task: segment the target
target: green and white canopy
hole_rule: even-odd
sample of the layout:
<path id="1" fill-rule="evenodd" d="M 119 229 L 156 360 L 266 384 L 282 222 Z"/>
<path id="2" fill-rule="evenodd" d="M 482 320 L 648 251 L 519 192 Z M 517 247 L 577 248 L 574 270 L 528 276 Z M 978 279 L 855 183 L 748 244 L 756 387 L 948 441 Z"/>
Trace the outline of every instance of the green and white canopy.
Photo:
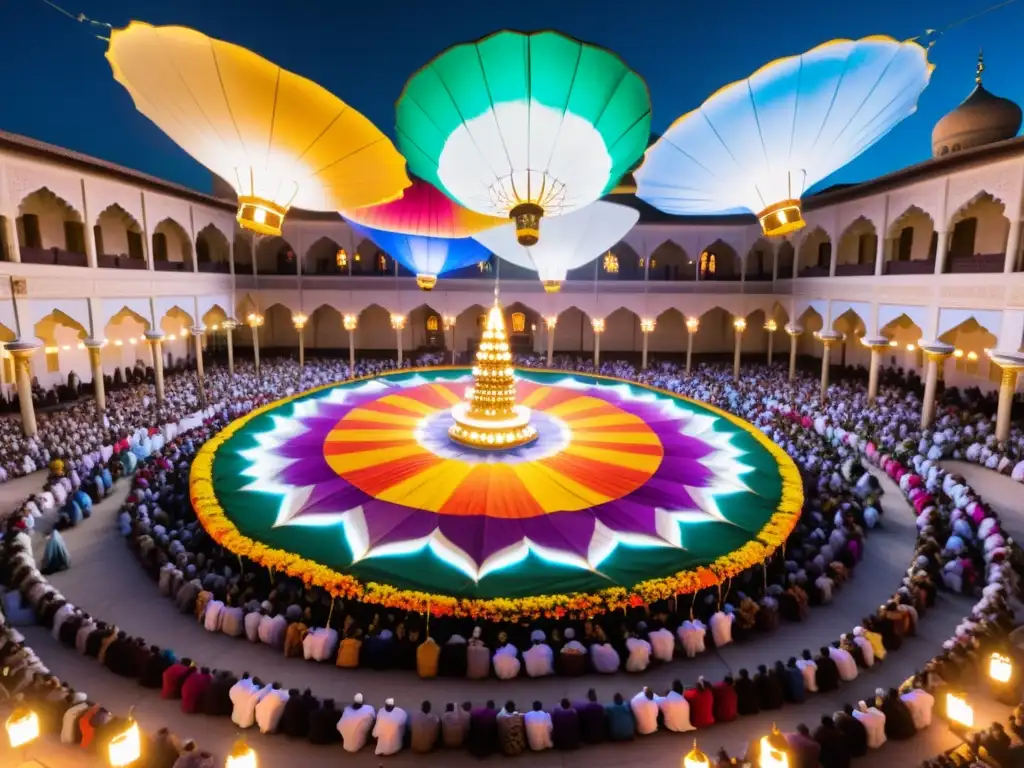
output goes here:
<path id="1" fill-rule="evenodd" d="M 409 79 L 396 105 L 398 143 L 413 173 L 427 180 L 467 208 L 487 215 L 506 216 L 525 202 L 539 207 L 543 216 L 554 216 L 584 207 L 610 191 L 644 152 L 650 135 L 651 103 L 645 82 L 614 53 L 549 30 L 531 34 L 503 30 L 475 42 L 457 45 L 441 53 Z"/>

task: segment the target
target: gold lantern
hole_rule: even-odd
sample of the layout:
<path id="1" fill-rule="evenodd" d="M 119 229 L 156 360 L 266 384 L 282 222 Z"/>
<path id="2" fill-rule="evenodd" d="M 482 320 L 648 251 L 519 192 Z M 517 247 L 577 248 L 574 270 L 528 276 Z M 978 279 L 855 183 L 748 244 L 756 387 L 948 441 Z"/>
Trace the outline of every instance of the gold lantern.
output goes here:
<path id="1" fill-rule="evenodd" d="M 699 328 L 699 318 L 690 316 L 686 320 L 686 328 L 689 334 L 693 334 L 697 332 Z"/>
<path id="2" fill-rule="evenodd" d="M 946 710 L 947 716 L 953 725 L 959 726 L 968 729 L 973 728 L 974 724 L 974 709 L 968 704 L 965 695 L 949 692 L 946 698 Z"/>
<path id="3" fill-rule="evenodd" d="M 335 259 L 337 268 L 340 269 L 346 269 L 348 266 L 348 254 L 344 248 L 339 248 L 336 253 Z"/>
<path id="4" fill-rule="evenodd" d="M 742 333 L 746 330 L 747 324 L 745 318 L 736 318 L 733 324 L 735 329 L 738 333 Z"/>
<path id="5" fill-rule="evenodd" d="M 1009 683 L 1013 676 L 1013 666 L 1012 661 L 1009 657 L 994 651 L 990 656 L 988 668 L 988 675 L 993 681 L 1004 684 Z"/>
<path id="6" fill-rule="evenodd" d="M 760 754 L 758 764 L 759 768 L 789 768 L 789 744 L 774 723 L 771 733 L 760 740 Z"/>
<path id="7" fill-rule="evenodd" d="M 683 757 L 683 768 L 711 768 L 711 762 L 707 755 L 700 750 L 695 739 L 693 743 L 693 748 Z"/>
<path id="8" fill-rule="evenodd" d="M 257 768 L 258 764 L 256 753 L 252 748 L 248 746 L 244 739 L 239 739 L 234 745 L 225 762 L 225 768 Z"/>
<path id="9" fill-rule="evenodd" d="M 17 708 L 6 721 L 6 729 L 11 749 L 17 749 L 30 743 L 40 736 L 40 724 L 38 716 L 35 712 L 27 708 Z"/>
<path id="10" fill-rule="evenodd" d="M 356 314 L 345 314 L 343 317 L 343 326 L 346 331 L 353 331 L 357 328 L 358 318 Z"/>
<path id="11" fill-rule="evenodd" d="M 656 322 L 654 319 L 645 318 L 640 320 L 640 326 L 642 333 L 647 334 L 651 333 L 655 330 Z"/>
<path id="12" fill-rule="evenodd" d="M 125 730 L 111 739 L 108 749 L 108 758 L 111 768 L 126 768 L 138 760 L 141 755 L 141 737 L 138 725 L 134 720 L 130 720 L 129 724 Z"/>

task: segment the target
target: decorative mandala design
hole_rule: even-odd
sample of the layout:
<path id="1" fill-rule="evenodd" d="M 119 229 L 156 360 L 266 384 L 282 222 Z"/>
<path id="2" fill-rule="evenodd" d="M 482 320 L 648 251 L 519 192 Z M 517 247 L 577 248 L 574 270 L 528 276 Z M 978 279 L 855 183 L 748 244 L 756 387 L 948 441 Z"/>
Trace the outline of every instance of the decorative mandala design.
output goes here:
<path id="1" fill-rule="evenodd" d="M 702 569 L 713 584 L 727 561 L 739 569 L 736 551 L 764 557 L 789 533 L 802 501 L 795 469 L 781 451 L 747 423 L 669 393 L 602 377 L 549 372 L 518 371 L 519 402 L 532 409 L 539 440 L 508 452 L 478 452 L 448 441 L 451 407 L 462 400 L 470 374 L 464 368 L 391 375 L 336 385 L 274 404 L 235 423 L 207 445 L 193 470 L 193 499 L 204 523 L 221 540 L 229 533 L 261 550 L 293 554 L 281 567 L 303 572 L 296 562 L 348 579 L 377 582 L 377 589 L 420 590 L 452 598 L 518 598 L 632 588 L 649 580 L 677 577 L 682 570 Z"/>

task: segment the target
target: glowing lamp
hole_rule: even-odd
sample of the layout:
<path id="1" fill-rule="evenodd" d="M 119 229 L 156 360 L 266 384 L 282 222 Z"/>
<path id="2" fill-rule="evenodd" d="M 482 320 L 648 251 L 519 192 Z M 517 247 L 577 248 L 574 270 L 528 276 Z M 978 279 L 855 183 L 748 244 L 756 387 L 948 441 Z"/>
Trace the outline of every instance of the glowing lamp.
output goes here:
<path id="1" fill-rule="evenodd" d="M 955 349 L 953 354 L 955 358 L 960 359 L 964 357 L 964 351 L 961 349 Z"/>
<path id="2" fill-rule="evenodd" d="M 123 346 L 123 340 L 119 339 L 118 339 L 114 341 L 115 346 L 119 347 Z M 48 348 L 47 352 L 56 352 L 56 348 Z"/>
<path id="3" fill-rule="evenodd" d="M 18 749 L 30 743 L 40 736 L 40 724 L 38 716 L 34 711 L 26 708 L 17 708 L 6 721 L 6 728 L 9 744 L 12 749 Z"/>
<path id="4" fill-rule="evenodd" d="M 443 330 L 448 331 L 455 327 L 456 321 L 456 317 L 449 315 L 442 315 Z"/>
<path id="5" fill-rule="evenodd" d="M 605 320 L 602 318 L 593 318 L 591 322 L 594 334 L 600 334 L 604 332 L 605 328 Z"/>
<path id="6" fill-rule="evenodd" d="M 968 703 L 965 696 L 949 692 L 946 698 L 946 711 L 948 719 L 954 724 L 966 728 L 973 728 L 974 724 L 974 710 Z"/>
<path id="7" fill-rule="evenodd" d="M 137 109 L 189 154 L 232 186 L 239 199 L 236 216 L 241 227 L 261 235 L 278 236 L 289 208 L 294 205 L 307 210 L 336 211 L 367 206 L 398 198 L 410 183 L 403 158 L 388 139 L 368 119 L 317 84 L 284 69 L 246 49 L 187 28 L 132 22 L 127 28 L 112 31 L 106 56 L 116 81 L 126 88 Z"/>
<path id="8" fill-rule="evenodd" d="M 556 328 L 558 320 L 557 316 L 549 316 L 545 318 L 545 324 L 548 331 L 553 330 Z"/>
<path id="9" fill-rule="evenodd" d="M 966 356 L 969 362 L 975 362 L 978 360 L 978 356 L 976 352 L 972 351 L 969 351 Z"/>
<path id="10" fill-rule="evenodd" d="M 407 318 L 403 315 L 395 313 L 397 314 L 391 314 L 390 319 L 391 325 L 394 330 L 401 330 L 405 328 Z"/>
<path id="11" fill-rule="evenodd" d="M 927 49 L 913 41 L 902 42 L 882 35 L 855 40 L 832 40 L 799 55 L 776 59 L 747 78 L 723 87 L 694 110 L 677 119 L 647 151 L 642 165 L 633 173 L 638 197 L 663 212 L 679 215 L 754 213 L 767 236 L 783 236 L 805 227 L 800 200 L 806 190 L 855 159 L 916 110 L 918 98 L 928 84 L 933 68 L 927 57 Z"/>
<path id="12" fill-rule="evenodd" d="M 916 350 L 916 345 L 915 345 L 911 343 L 906 345 L 906 349 L 908 352 L 912 352 Z"/>
<path id="13" fill-rule="evenodd" d="M 897 342 L 894 340 L 893 340 L 889 342 L 889 346 L 892 348 L 894 348 L 898 346 L 898 342 Z"/>
<path id="14" fill-rule="evenodd" d="M 252 328 L 257 328 L 263 325 L 264 321 L 264 317 L 261 314 L 253 312 L 248 314 L 246 319 L 248 325 Z"/>
<path id="15" fill-rule="evenodd" d="M 257 768 L 258 764 L 256 753 L 244 740 L 240 739 L 234 745 L 231 751 L 225 761 L 225 768 Z"/>
<path id="16" fill-rule="evenodd" d="M 298 330 L 302 330 L 308 322 L 308 316 L 303 313 L 299 313 L 292 316 L 292 320 L 294 327 Z"/>
<path id="17" fill-rule="evenodd" d="M 699 319 L 695 317 L 688 317 L 686 320 L 686 328 L 688 333 L 693 334 L 697 332 L 699 328 Z"/>
<path id="18" fill-rule="evenodd" d="M 746 320 L 743 318 L 736 318 L 733 323 L 735 329 L 737 333 L 742 333 L 746 330 L 747 324 Z"/>
<path id="19" fill-rule="evenodd" d="M 343 326 L 346 331 L 354 331 L 357 327 L 358 319 L 357 315 L 353 314 L 345 314 L 343 317 Z"/>
<path id="20" fill-rule="evenodd" d="M 790 763 L 788 742 L 775 725 L 773 725 L 772 732 L 760 740 L 758 768 L 789 768 Z"/>
<path id="21" fill-rule="evenodd" d="M 466 208 L 486 215 L 511 218 L 519 245 L 529 247 L 541 242 L 541 219 L 548 220 L 586 206 L 609 192 L 634 165 L 649 141 L 651 112 L 650 99 L 645 82 L 612 52 L 548 30 L 529 34 L 506 30 L 445 50 L 409 78 L 396 104 L 397 140 L 413 174 L 430 182 Z"/>
<path id="22" fill-rule="evenodd" d="M 141 755 L 141 738 L 138 725 L 133 719 L 124 731 L 111 739 L 108 749 L 108 760 L 111 768 L 124 768 L 131 765 L 138 760 Z"/>
<path id="23" fill-rule="evenodd" d="M 695 738 L 693 744 L 693 748 L 683 757 L 683 768 L 711 768 L 711 762 L 707 755 L 700 750 Z"/>
<path id="24" fill-rule="evenodd" d="M 606 273 L 611 274 L 617 274 L 619 271 L 619 259 L 610 251 L 608 251 L 603 258 L 603 268 Z"/>
<path id="25" fill-rule="evenodd" d="M 764 324 L 764 329 L 770 333 L 776 332 L 778 327 L 775 320 L 769 320 Z"/>
<path id="26" fill-rule="evenodd" d="M 655 329 L 656 321 L 653 319 L 641 319 L 640 324 L 641 331 L 646 334 L 654 331 Z"/>
<path id="27" fill-rule="evenodd" d="M 497 227 L 474 235 L 475 239 L 498 257 L 521 268 L 536 272 L 546 292 L 557 292 L 570 270 L 592 262 L 622 239 L 638 221 L 639 212 L 627 206 L 601 201 L 553 219 L 545 223 L 544 239 L 529 247 L 524 247 L 512 225 Z M 604 259 L 606 266 L 610 254 L 606 253 Z"/>
<path id="28" fill-rule="evenodd" d="M 1009 683 L 1013 676 L 1013 667 L 1012 660 L 1008 657 L 994 651 L 989 658 L 988 673 L 989 677 L 994 681 L 1000 683 Z"/>

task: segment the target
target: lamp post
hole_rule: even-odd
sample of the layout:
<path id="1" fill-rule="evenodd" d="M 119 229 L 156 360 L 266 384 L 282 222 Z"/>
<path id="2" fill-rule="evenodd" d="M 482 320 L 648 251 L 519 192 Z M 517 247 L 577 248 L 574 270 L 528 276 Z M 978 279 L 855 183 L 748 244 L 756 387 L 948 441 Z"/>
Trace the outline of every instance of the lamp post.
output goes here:
<path id="1" fill-rule="evenodd" d="M 594 364 L 595 370 L 599 368 L 600 362 L 600 338 L 605 329 L 605 320 L 602 318 L 593 318 L 591 322 L 594 334 Z"/>
<path id="2" fill-rule="evenodd" d="M 553 360 L 555 333 L 558 319 L 556 314 L 545 318 L 545 323 L 547 339 L 547 366 L 549 369 L 553 367 Z"/>
<path id="3" fill-rule="evenodd" d="M 922 404 L 921 425 L 922 429 L 928 428 L 934 420 L 935 410 L 935 399 L 940 369 L 955 350 L 953 346 L 936 341 L 918 344 L 927 361 L 924 395 Z"/>
<path id="4" fill-rule="evenodd" d="M 773 353 L 774 335 L 778 329 L 778 325 L 774 319 L 769 319 L 764 326 L 764 330 L 768 333 L 767 346 L 767 363 L 769 367 L 772 365 Z"/>
<path id="5" fill-rule="evenodd" d="M 225 332 L 226 345 L 228 362 L 229 376 L 234 377 L 233 339 L 233 330 L 238 327 L 239 323 L 233 318 L 227 318 L 220 324 Z"/>
<path id="6" fill-rule="evenodd" d="M 825 403 L 827 396 L 827 391 L 829 384 L 829 378 L 831 359 L 831 348 L 843 340 L 843 334 L 833 331 L 821 331 L 814 334 L 816 338 L 823 343 L 821 378 L 820 391 L 820 399 L 821 403 Z"/>
<path id="7" fill-rule="evenodd" d="M 343 317 L 343 328 L 348 332 L 349 350 L 349 356 L 350 378 L 355 376 L 355 334 L 358 324 L 358 316 L 355 314 L 345 314 Z"/>
<path id="8" fill-rule="evenodd" d="M 190 329 L 194 343 L 200 404 L 205 408 L 207 401 L 205 389 L 205 379 L 203 355 L 203 340 L 206 329 L 203 325 L 197 324 Z"/>
<path id="9" fill-rule="evenodd" d="M 397 313 L 390 315 L 391 326 L 396 332 L 397 358 L 398 367 L 401 368 L 403 363 L 403 341 L 402 337 L 404 328 L 406 324 L 406 316 Z"/>
<path id="10" fill-rule="evenodd" d="M 88 353 L 93 379 L 95 406 L 100 416 L 106 409 L 105 389 L 104 382 L 101 351 L 104 345 L 102 339 L 89 338 L 84 343 Z"/>
<path id="11" fill-rule="evenodd" d="M 790 338 L 789 368 L 788 379 L 791 383 L 795 380 L 797 355 L 797 341 L 799 337 L 803 332 L 802 326 L 795 324 L 786 324 L 784 329 Z"/>
<path id="12" fill-rule="evenodd" d="M 686 372 L 688 375 L 691 371 L 692 362 L 693 342 L 695 336 L 699 329 L 699 318 L 691 316 L 686 319 L 687 340 L 686 359 Z"/>
<path id="13" fill-rule="evenodd" d="M 308 322 L 308 316 L 301 312 L 292 316 L 292 321 L 298 335 L 299 366 L 300 370 L 304 369 L 304 331 L 305 327 Z"/>
<path id="14" fill-rule="evenodd" d="M 734 320 L 733 324 L 735 332 L 733 377 L 735 382 L 739 381 L 742 344 L 742 336 L 747 326 L 746 319 L 739 317 Z"/>
<path id="15" fill-rule="evenodd" d="M 259 328 L 264 324 L 264 317 L 258 313 L 254 312 L 247 315 L 246 321 L 251 330 L 252 334 L 254 357 L 254 365 L 257 378 L 259 378 L 261 370 L 260 366 L 259 343 Z"/>
<path id="16" fill-rule="evenodd" d="M 645 318 L 640 320 L 640 326 L 643 338 L 642 341 L 642 369 L 647 369 L 648 353 L 649 335 L 654 331 L 656 324 L 655 319 Z"/>
<path id="17" fill-rule="evenodd" d="M 451 359 L 451 365 L 456 365 L 456 338 L 455 334 L 456 322 L 457 317 L 447 314 L 442 316 L 443 329 L 445 333 L 451 331 L 451 351 L 450 355 Z"/>

